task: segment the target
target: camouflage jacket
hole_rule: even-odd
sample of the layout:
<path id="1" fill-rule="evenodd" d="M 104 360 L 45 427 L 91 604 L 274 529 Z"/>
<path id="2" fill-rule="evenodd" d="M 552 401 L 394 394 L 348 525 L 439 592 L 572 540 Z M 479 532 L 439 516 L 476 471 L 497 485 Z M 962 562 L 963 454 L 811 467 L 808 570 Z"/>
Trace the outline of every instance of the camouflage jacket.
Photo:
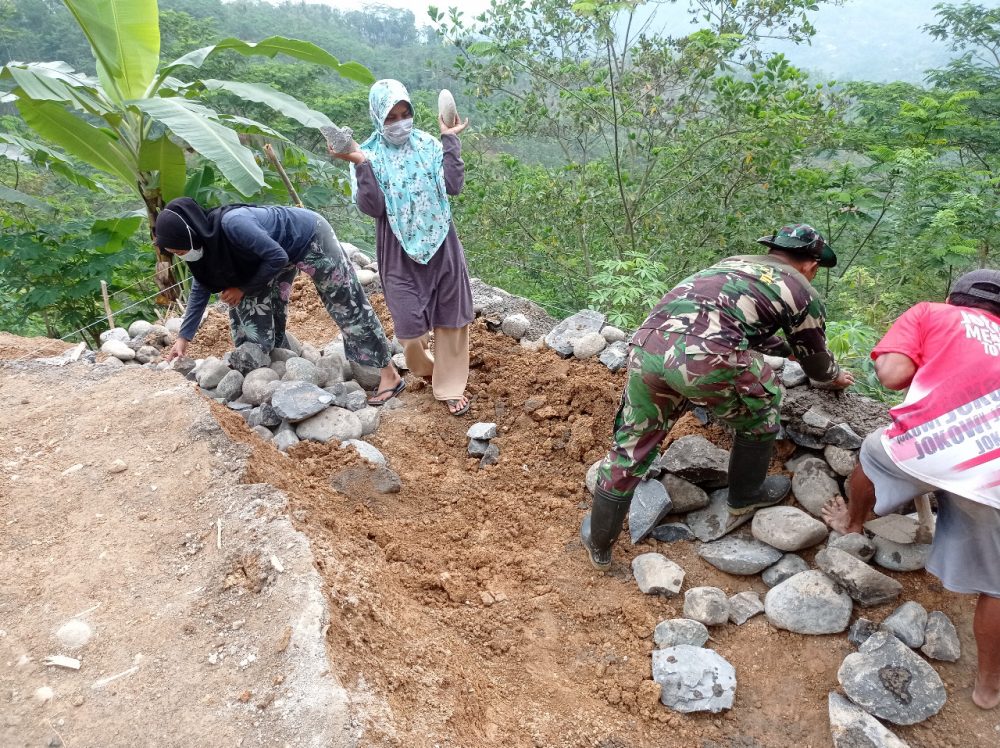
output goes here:
<path id="1" fill-rule="evenodd" d="M 825 327 L 825 306 L 805 277 L 781 260 L 763 255 L 730 257 L 685 279 L 663 297 L 639 329 L 657 331 L 663 334 L 683 334 L 688 338 L 690 351 L 719 353 L 751 349 L 778 356 L 794 354 L 810 378 L 823 382 L 832 381 L 840 371 L 826 344 Z M 784 332 L 785 341 L 776 335 L 779 330 Z"/>

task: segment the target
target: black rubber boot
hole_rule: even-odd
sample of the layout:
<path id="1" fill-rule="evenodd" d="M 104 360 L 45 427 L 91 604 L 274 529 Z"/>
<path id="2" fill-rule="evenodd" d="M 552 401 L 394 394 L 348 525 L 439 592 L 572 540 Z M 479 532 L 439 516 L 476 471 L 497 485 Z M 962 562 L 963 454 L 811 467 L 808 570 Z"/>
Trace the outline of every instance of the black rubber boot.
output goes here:
<path id="1" fill-rule="evenodd" d="M 631 502 L 631 496 L 623 497 L 616 496 L 598 487 L 595 491 L 592 509 L 584 518 L 580 530 L 581 541 L 588 553 L 592 565 L 598 570 L 605 571 L 611 567 L 612 546 L 620 533 Z"/>
<path id="2" fill-rule="evenodd" d="M 734 439 L 729 465 L 728 511 L 733 515 L 741 515 L 781 502 L 791 491 L 791 481 L 785 476 L 766 476 L 774 444 L 774 438 L 762 440 L 748 438 L 737 434 Z"/>

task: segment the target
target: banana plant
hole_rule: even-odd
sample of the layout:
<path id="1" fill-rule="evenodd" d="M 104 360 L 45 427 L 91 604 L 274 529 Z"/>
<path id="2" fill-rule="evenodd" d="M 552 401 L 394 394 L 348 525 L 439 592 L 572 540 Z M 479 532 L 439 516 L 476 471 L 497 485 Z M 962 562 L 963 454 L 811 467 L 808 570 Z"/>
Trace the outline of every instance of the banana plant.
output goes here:
<path id="1" fill-rule="evenodd" d="M 178 76 L 197 71 L 212 56 L 227 50 L 249 57 L 282 55 L 325 67 L 359 84 L 373 82 L 373 74 L 357 62 L 342 62 L 321 47 L 305 41 L 275 36 L 253 43 L 231 38 L 191 52 L 160 67 L 160 38 L 157 0 L 64 0 L 89 42 L 96 61 L 96 78 L 60 62 L 9 62 L 0 68 L 0 79 L 9 91 L 0 100 L 14 103 L 25 122 L 46 144 L 0 133 L 0 154 L 58 167 L 65 175 L 68 154 L 133 192 L 144 203 L 151 232 L 163 204 L 184 193 L 187 180 L 185 151 L 195 152 L 212 165 L 238 192 L 249 197 L 267 184 L 254 152 L 240 141 L 240 133 L 266 133 L 282 137 L 261 123 L 220 113 L 198 100 L 204 92 L 221 90 L 271 108 L 309 127 L 333 124 L 325 115 L 266 85 L 216 80 L 183 80 Z M 175 299 L 171 257 L 154 248 L 157 261 L 157 280 L 164 301 Z M 101 182 L 81 175 L 75 182 L 102 189 Z"/>

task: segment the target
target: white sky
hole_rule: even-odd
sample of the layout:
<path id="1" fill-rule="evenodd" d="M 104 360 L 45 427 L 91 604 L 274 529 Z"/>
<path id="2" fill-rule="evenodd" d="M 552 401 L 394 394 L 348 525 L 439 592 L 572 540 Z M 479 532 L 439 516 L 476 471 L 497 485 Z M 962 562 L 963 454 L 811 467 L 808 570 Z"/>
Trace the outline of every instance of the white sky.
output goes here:
<path id="1" fill-rule="evenodd" d="M 308 0 L 306 1 L 329 5 L 338 9 L 349 10 L 358 9 L 368 5 L 381 5 L 407 9 L 413 12 L 418 26 L 430 24 L 426 9 L 433 4 L 441 10 L 445 10 L 450 7 L 458 7 L 470 18 L 480 13 L 489 7 L 489 0 L 442 0 L 434 2 L 427 0 Z"/>

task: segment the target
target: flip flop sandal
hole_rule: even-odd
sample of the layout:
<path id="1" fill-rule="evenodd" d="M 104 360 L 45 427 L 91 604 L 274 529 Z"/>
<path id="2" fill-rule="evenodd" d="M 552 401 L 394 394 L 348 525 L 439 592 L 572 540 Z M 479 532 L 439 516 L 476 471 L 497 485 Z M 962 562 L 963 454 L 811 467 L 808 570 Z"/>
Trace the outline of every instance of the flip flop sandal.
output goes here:
<path id="1" fill-rule="evenodd" d="M 458 409 L 453 409 L 453 406 L 460 402 L 461 398 L 456 399 L 448 399 L 444 401 L 450 414 L 457 417 L 465 414 L 469 409 L 471 405 L 471 401 L 466 397 L 466 404 L 462 407 Z"/>
<path id="2" fill-rule="evenodd" d="M 406 385 L 405 380 L 401 377 L 399 383 L 393 387 L 381 390 L 376 392 L 367 400 L 367 405 L 375 407 L 380 407 L 393 398 L 399 395 L 404 390 Z M 390 397 L 380 400 L 373 399 L 390 392 Z"/>

